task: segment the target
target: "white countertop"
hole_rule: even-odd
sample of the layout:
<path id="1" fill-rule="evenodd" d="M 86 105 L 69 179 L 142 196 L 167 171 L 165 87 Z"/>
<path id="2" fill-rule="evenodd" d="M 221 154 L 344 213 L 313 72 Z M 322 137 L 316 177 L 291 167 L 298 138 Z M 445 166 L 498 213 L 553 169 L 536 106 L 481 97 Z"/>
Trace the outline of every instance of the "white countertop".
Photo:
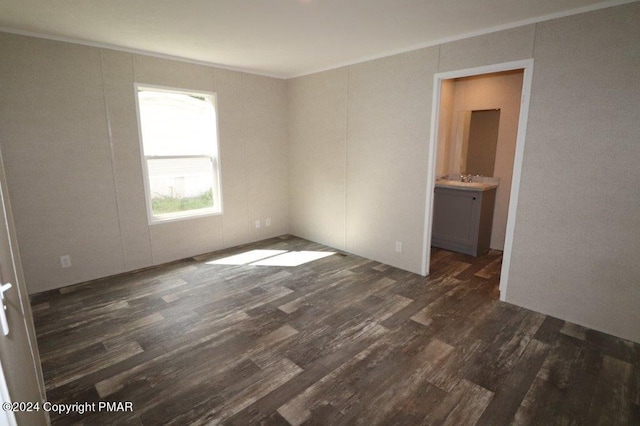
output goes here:
<path id="1" fill-rule="evenodd" d="M 457 189 L 465 190 L 470 191 L 485 191 L 499 187 L 497 183 L 477 182 L 465 182 L 450 180 L 437 180 L 435 186 L 437 187 Z"/>

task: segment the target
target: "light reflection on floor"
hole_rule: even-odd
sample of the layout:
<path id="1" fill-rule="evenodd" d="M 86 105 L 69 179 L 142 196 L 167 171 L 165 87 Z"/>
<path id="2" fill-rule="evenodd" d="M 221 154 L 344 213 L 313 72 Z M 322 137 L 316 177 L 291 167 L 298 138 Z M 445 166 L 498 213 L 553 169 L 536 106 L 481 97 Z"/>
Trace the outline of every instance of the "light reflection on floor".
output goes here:
<path id="1" fill-rule="evenodd" d="M 273 266 L 294 267 L 326 257 L 333 255 L 335 252 L 313 251 L 297 251 L 275 250 L 252 250 L 246 252 L 216 260 L 207 262 L 210 265 L 245 265 L 247 264 L 257 266 Z"/>

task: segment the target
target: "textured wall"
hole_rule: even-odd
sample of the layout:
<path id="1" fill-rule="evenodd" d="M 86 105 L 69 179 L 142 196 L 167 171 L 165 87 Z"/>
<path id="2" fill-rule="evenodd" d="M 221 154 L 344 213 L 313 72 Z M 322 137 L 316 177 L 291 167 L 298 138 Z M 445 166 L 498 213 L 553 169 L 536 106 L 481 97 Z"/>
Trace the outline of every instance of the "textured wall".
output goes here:
<path id="1" fill-rule="evenodd" d="M 528 59 L 532 57 L 535 34 L 535 25 L 528 25 L 507 30 L 465 39 L 443 44 L 440 46 L 439 67 L 438 71 L 442 72 L 458 70 L 524 59 Z"/>
<path id="2" fill-rule="evenodd" d="M 0 112 L 1 140 L 7 178 L 26 281 L 31 292 L 122 271 L 124 264 L 103 91 L 100 49 L 11 35 L 1 35 L 0 42 L 3 59 L 0 63 L 0 90 L 2 101 Z M 70 254 L 74 263 L 73 268 L 61 269 L 58 256 Z"/>
<path id="3" fill-rule="evenodd" d="M 345 250 L 346 145 L 347 105 L 347 68 L 339 69 L 289 81 L 289 100 L 290 200 L 291 232 L 299 236 Z"/>
<path id="4" fill-rule="evenodd" d="M 532 93 L 513 249 L 512 265 L 507 292 L 507 301 L 640 342 L 640 261 L 640 189 L 640 123 L 639 117 L 640 94 L 640 2 L 537 24 Z"/>
<path id="5" fill-rule="evenodd" d="M 346 204 L 347 250 L 414 272 L 420 272 L 424 223 L 428 150 L 432 95 L 431 78 L 436 69 L 438 48 L 429 48 L 355 65 L 349 67 L 347 142 L 347 191 Z M 403 242 L 403 252 L 398 254 L 395 250 L 395 241 Z"/>
<path id="6" fill-rule="evenodd" d="M 65 43 L 0 33 L 0 50 L 4 57 L 0 64 L 0 137 L 27 285 L 32 293 L 199 254 L 288 232 L 287 95 L 285 81 L 185 63 Z M 133 82 L 218 92 L 220 146 L 224 215 L 147 225 Z M 59 256 L 70 254 L 73 267 L 64 269 L 60 267 Z M 264 228 L 264 219 L 272 218 L 273 227 Z M 263 227 L 256 230 L 252 222 L 262 219 Z"/>
<path id="7" fill-rule="evenodd" d="M 416 272 L 420 270 L 426 184 L 427 145 L 431 104 L 430 80 L 437 64 L 438 49 L 425 49 L 296 79 L 289 81 L 290 196 L 291 233 Z M 403 242 L 405 252 L 395 253 L 395 241 Z M 414 120 L 418 114 L 424 120 Z"/>

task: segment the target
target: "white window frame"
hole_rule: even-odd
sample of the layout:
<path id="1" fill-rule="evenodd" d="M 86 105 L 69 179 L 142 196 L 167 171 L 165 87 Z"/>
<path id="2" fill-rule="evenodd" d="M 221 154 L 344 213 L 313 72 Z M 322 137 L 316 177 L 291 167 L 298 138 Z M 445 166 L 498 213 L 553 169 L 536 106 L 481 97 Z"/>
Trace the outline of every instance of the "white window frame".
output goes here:
<path id="1" fill-rule="evenodd" d="M 134 91 L 136 107 L 140 152 L 142 167 L 148 223 L 150 225 L 203 217 L 222 215 L 223 211 L 221 181 L 221 170 L 219 158 L 220 156 L 217 99 L 216 93 L 212 92 L 139 83 L 134 83 Z M 176 93 L 199 96 L 208 96 L 213 105 L 216 129 L 215 148 L 215 154 L 210 157 L 206 155 L 147 156 L 145 157 L 139 97 L 139 90 L 146 90 L 162 92 Z M 148 159 L 174 159 L 195 158 L 212 158 L 213 178 L 212 186 L 214 205 L 219 207 L 196 209 L 187 211 L 170 213 L 159 215 L 154 215 L 152 205 L 151 190 L 148 166 Z"/>

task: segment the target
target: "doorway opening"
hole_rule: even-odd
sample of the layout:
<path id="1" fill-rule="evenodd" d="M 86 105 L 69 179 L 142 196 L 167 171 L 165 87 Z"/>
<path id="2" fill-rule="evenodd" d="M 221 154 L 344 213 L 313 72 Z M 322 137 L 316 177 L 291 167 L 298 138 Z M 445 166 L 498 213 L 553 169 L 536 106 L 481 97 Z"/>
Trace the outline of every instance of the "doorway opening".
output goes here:
<path id="1" fill-rule="evenodd" d="M 476 68 L 435 74 L 432 109 L 431 136 L 429 147 L 429 169 L 427 187 L 422 274 L 429 275 L 433 241 L 435 246 L 434 253 L 440 256 L 443 248 L 476 256 L 490 249 L 503 254 L 500 270 L 500 300 L 506 300 L 507 287 L 526 130 L 532 75 L 533 59 Z M 454 232 L 451 238 L 443 237 L 443 229 Z M 438 212 L 434 214 L 434 199 L 443 200 L 437 203 Z M 467 191 L 479 191 L 477 198 Z M 452 249 L 442 241 L 453 242 Z M 453 211 L 443 213 L 442 208 Z M 467 207 L 472 214 L 464 213 Z M 466 196 L 456 198 L 457 193 Z"/>

